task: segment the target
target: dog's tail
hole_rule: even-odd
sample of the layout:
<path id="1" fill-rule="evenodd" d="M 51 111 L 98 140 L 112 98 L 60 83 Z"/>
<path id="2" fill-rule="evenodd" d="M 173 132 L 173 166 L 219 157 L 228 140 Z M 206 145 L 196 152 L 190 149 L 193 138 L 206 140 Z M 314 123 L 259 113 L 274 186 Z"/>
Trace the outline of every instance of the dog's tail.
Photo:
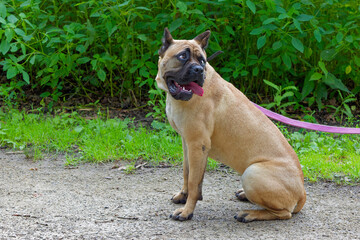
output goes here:
<path id="1" fill-rule="evenodd" d="M 306 194 L 305 192 L 298 202 L 294 210 L 293 209 L 293 213 L 298 213 L 303 207 L 306 201 Z"/>

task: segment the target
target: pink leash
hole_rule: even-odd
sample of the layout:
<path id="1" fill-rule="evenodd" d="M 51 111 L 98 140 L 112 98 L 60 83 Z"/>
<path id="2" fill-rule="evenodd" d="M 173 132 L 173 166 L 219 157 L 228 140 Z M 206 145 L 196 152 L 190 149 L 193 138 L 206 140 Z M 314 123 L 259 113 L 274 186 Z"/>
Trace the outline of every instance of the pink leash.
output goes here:
<path id="1" fill-rule="evenodd" d="M 360 128 L 348 128 L 342 127 L 328 126 L 324 125 L 305 122 L 300 121 L 288 118 L 279 114 L 275 113 L 260 106 L 254 103 L 253 103 L 257 108 L 270 118 L 283 123 L 293 126 L 317 131 L 333 133 L 348 134 L 360 134 Z"/>

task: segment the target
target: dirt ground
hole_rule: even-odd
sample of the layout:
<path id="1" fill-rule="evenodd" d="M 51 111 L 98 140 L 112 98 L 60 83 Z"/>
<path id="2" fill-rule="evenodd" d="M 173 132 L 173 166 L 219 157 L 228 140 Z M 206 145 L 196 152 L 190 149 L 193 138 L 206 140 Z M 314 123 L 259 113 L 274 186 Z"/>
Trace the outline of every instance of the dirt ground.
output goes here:
<path id="1" fill-rule="evenodd" d="M 0 150 L 0 239 L 360 239 L 360 186 L 340 186 L 330 183 L 306 184 L 308 199 L 302 211 L 289 220 L 243 223 L 237 222 L 233 217 L 240 209 L 257 208 L 254 205 L 237 201 L 233 193 L 242 186 L 238 174 L 219 171 L 206 173 L 203 186 L 204 200 L 198 202 L 192 221 L 180 222 L 169 220 L 169 216 L 178 206 L 170 202 L 170 197 L 182 187 L 182 171 L 180 167 L 166 168 L 143 168 L 129 175 L 118 169 L 113 169 L 114 163 L 98 165 L 82 164 L 75 168 L 65 168 L 63 157 L 58 156 L 35 162 L 26 159 L 23 154 L 9 154 L 9 150 Z"/>

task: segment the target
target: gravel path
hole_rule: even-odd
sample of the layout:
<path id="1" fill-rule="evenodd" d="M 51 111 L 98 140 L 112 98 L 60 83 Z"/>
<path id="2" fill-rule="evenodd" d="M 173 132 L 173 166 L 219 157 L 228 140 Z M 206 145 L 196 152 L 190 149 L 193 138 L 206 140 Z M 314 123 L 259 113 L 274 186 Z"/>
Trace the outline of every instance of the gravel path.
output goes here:
<path id="1" fill-rule="evenodd" d="M 83 164 L 76 168 L 70 169 L 64 167 L 64 160 L 61 156 L 36 162 L 28 161 L 23 154 L 9 154 L 1 149 L 0 154 L 0 239 L 251 239 L 360 239 L 360 186 L 340 186 L 330 183 L 306 184 L 308 199 L 302 211 L 289 220 L 245 223 L 236 222 L 233 217 L 240 209 L 257 208 L 254 205 L 237 201 L 233 193 L 242 186 L 238 174 L 221 172 L 206 172 L 203 188 L 204 200 L 198 202 L 192 221 L 179 222 L 168 219 L 169 214 L 178 207 L 170 202 L 170 197 L 182 187 L 182 168 L 143 168 L 129 175 L 118 169 L 113 169 L 114 163 L 97 165 Z"/>

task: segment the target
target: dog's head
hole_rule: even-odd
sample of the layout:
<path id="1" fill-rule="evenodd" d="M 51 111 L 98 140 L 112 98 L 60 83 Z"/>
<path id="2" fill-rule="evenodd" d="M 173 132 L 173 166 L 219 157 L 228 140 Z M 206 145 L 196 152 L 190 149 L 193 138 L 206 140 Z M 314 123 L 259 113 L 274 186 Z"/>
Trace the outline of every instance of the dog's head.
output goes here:
<path id="1" fill-rule="evenodd" d="M 177 100 L 189 101 L 194 94 L 201 96 L 203 95 L 203 86 L 206 74 L 206 56 L 205 49 L 207 46 L 210 35 L 210 31 L 207 31 L 190 40 L 174 40 L 167 28 L 165 28 L 162 40 L 162 46 L 159 52 L 159 56 L 158 73 L 156 77 L 158 87 L 164 90 Z"/>

